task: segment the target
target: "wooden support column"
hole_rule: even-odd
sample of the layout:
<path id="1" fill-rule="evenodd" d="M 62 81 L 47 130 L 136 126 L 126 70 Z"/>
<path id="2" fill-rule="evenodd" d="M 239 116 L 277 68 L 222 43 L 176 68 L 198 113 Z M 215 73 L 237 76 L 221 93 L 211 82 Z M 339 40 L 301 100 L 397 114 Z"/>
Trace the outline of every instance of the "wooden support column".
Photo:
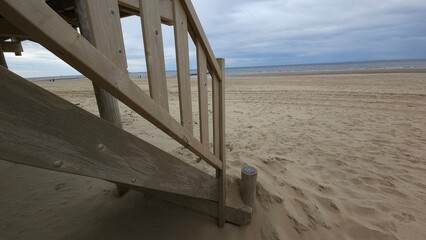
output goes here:
<path id="1" fill-rule="evenodd" d="M 1 66 L 7 69 L 8 68 L 6 60 L 2 49 L 0 45 L 0 66 Z"/>
<path id="2" fill-rule="evenodd" d="M 217 80 L 221 79 L 222 81 L 218 82 L 219 98 L 218 97 L 219 109 L 219 132 L 218 130 L 219 138 L 219 158 L 222 162 L 222 170 L 217 170 L 218 184 L 218 223 L 219 227 L 223 227 L 225 222 L 226 214 L 226 168 L 226 164 L 225 125 L 225 61 L 222 57 L 217 59 L 221 70 L 220 71 L 221 76 L 218 76 Z"/>
<path id="3" fill-rule="evenodd" d="M 122 71 L 127 73 L 127 65 L 121 26 L 118 4 L 117 0 L 92 0 L 88 1 L 84 0 L 76 0 L 76 10 L 79 17 L 80 27 L 81 34 L 118 67 Z M 94 90 L 100 115 L 104 119 L 112 123 L 118 128 L 122 128 L 121 116 L 117 99 L 115 98 L 106 91 L 93 83 Z M 118 193 L 120 196 L 127 192 L 129 189 L 117 186 Z"/>

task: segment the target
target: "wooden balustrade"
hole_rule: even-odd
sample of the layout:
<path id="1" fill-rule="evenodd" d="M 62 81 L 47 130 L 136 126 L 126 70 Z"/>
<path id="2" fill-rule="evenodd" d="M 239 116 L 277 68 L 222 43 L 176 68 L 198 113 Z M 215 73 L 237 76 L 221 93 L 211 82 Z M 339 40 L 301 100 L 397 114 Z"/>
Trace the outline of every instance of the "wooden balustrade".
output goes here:
<path id="1" fill-rule="evenodd" d="M 27 36 L 39 43 L 86 76 L 98 86 L 104 89 L 152 123 L 167 134 L 190 150 L 217 170 L 218 192 L 218 207 L 219 225 L 223 226 L 225 219 L 226 177 L 225 136 L 225 116 L 224 59 L 216 59 L 192 4 L 190 0 L 174 0 L 170 1 L 158 0 L 121 0 L 117 1 L 120 11 L 141 17 L 142 28 L 150 96 L 140 89 L 129 77 L 124 60 L 118 60 L 117 53 L 105 54 L 108 46 L 121 54 L 125 54 L 122 44 L 122 36 L 117 36 L 113 29 L 121 29 L 121 25 L 113 28 L 102 26 L 103 36 L 110 35 L 115 37 L 109 42 L 107 47 L 97 48 L 94 40 L 88 41 L 84 38 L 42 0 L 27 1 L 23 0 L 1 0 L 0 5 L 0 14 L 19 28 L 19 34 Z M 161 23 L 175 26 L 174 30 L 180 113 L 180 122 L 176 121 L 169 113 L 168 94 Z M 193 135 L 193 111 L 192 106 L 188 38 L 188 31 L 193 39 L 197 52 L 198 101 L 200 140 Z M 209 133 L 208 88 L 208 70 L 211 75 L 212 86 L 211 99 L 213 107 L 213 132 Z M 213 133 L 213 153 L 209 147 L 209 134 Z M 95 15 L 101 18 L 112 14 L 108 13 Z"/>

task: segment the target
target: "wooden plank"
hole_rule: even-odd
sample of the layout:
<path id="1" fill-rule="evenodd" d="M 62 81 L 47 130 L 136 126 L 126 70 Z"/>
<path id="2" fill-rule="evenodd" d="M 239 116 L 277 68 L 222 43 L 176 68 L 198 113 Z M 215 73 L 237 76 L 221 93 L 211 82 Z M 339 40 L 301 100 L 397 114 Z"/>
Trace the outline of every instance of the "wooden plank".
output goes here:
<path id="1" fill-rule="evenodd" d="M 28 36 L 20 30 L 14 25 L 10 23 L 10 22 L 3 18 L 0 18 L 0 37 L 3 38 L 12 38 L 10 37 L 23 38 L 28 39 Z"/>
<path id="2" fill-rule="evenodd" d="M 66 11 L 73 10 L 76 4 L 77 3 L 73 0 L 47 0 L 46 2 L 52 9 L 60 11 Z"/>
<path id="3" fill-rule="evenodd" d="M 127 72 L 127 64 L 124 41 L 123 37 L 117 0 L 93 0 L 89 1 L 83 0 L 78 0 L 77 3 L 83 8 L 81 12 L 85 16 L 82 16 L 86 26 L 82 26 L 82 31 L 87 32 L 85 38 L 89 40 L 89 41 L 118 67 L 124 72 Z"/>
<path id="4" fill-rule="evenodd" d="M 70 26 L 41 0 L 37 1 L 11 0 L 4 0 L 0 2 L 0 14 L 9 19 L 13 19 L 15 24 L 24 32 L 31 36 L 39 43 L 83 74 L 104 89 L 145 118 L 160 129 L 204 160 L 209 164 L 217 169 L 222 169 L 221 161 L 215 156 L 188 131 L 181 126 L 167 111 L 160 107 L 133 82 L 129 78 L 128 74 L 124 73 Z"/>
<path id="5" fill-rule="evenodd" d="M 5 104 L 0 104 L 0 159 L 36 167 L 97 178 L 125 185 L 132 185 L 136 188 L 147 189 L 164 192 L 171 192 L 180 195 L 210 200 L 217 197 L 216 179 L 169 154 L 120 129 L 88 112 L 1 67 L 0 70 L 0 102 Z"/>
<path id="6" fill-rule="evenodd" d="M 222 162 L 222 168 L 218 173 L 218 195 L 219 199 L 218 210 L 219 211 L 218 216 L 219 216 L 218 220 L 218 224 L 221 228 L 224 225 L 226 213 L 226 191 L 227 193 L 226 186 L 226 153 L 225 124 L 225 64 L 225 60 L 219 57 L 218 62 L 221 69 L 221 76 L 220 76 L 222 80 L 219 84 L 219 106 L 220 112 L 219 123 L 220 145 L 220 159 Z"/>
<path id="7" fill-rule="evenodd" d="M 158 0 L 160 5 L 160 12 L 162 23 L 168 25 L 173 25 L 174 21 L 173 13 L 172 8 L 173 10 L 172 1 L 170 0 Z M 124 12 L 131 15 L 135 15 L 139 16 L 140 14 L 140 10 L 139 1 L 137 0 L 119 0 L 120 11 Z"/>
<path id="8" fill-rule="evenodd" d="M 252 208 L 245 205 L 241 198 L 240 194 L 239 185 L 236 181 L 232 181 L 227 189 L 226 196 L 227 194 L 226 205 L 226 221 L 239 226 L 246 225 L 251 222 Z M 182 206 L 189 209 L 209 215 L 216 218 L 218 217 L 217 204 L 217 199 L 213 200 L 208 200 L 188 197 L 180 196 L 173 194 L 163 192 L 159 192 L 147 191 L 145 189 L 144 194 L 158 198 L 168 202 Z M 134 189 L 139 191 L 139 189 Z"/>
<path id="9" fill-rule="evenodd" d="M 22 53 L 23 51 L 22 45 L 21 42 L 0 42 L 1 47 L 4 53 L 5 52 L 12 52 L 16 54 L 18 53 Z"/>
<path id="10" fill-rule="evenodd" d="M 146 61 L 150 93 L 151 97 L 167 111 L 169 111 L 168 96 L 164 54 L 162 35 L 160 12 L 160 6 L 158 0 L 140 0 L 142 28 L 145 48 L 145 57 Z"/>
<path id="11" fill-rule="evenodd" d="M 93 0 L 89 1 L 83 0 L 75 0 L 77 16 L 78 15 L 80 30 L 83 36 L 87 39 L 101 52 L 108 58 L 118 67 L 124 72 L 127 72 L 127 63 L 121 25 L 117 0 Z M 119 128 L 122 128 L 122 123 L 118 101 L 113 96 L 103 89 L 93 83 L 93 85 L 100 117 L 110 122 Z M 129 190 L 120 186 L 117 186 L 117 191 L 120 196 L 127 192 Z"/>
<path id="12" fill-rule="evenodd" d="M 212 216 L 217 217 L 217 192 L 215 188 L 217 182 L 215 178 L 183 162 L 171 155 L 118 128 L 113 127 L 110 123 L 99 118 L 5 69 L 0 69 L 0 102 L 14 104 L 0 104 L 0 159 L 26 165 L 57 171 L 81 175 L 106 180 L 159 198 Z M 229 197 L 226 201 L 226 220 L 237 225 L 244 225 L 249 223 L 251 218 L 251 208 L 244 205 L 239 193 L 237 182 L 233 181 L 227 193 Z"/>
<path id="13" fill-rule="evenodd" d="M 213 113 L 213 146 L 215 157 L 216 155 L 219 159 L 220 157 L 220 105 L 220 83 L 216 75 L 212 73 L 212 91 Z"/>
<path id="14" fill-rule="evenodd" d="M 177 66 L 177 73 L 179 93 L 180 115 L 181 119 L 181 123 L 188 131 L 193 132 L 193 127 L 191 91 L 190 72 L 189 54 L 188 37 L 188 30 L 186 13 L 185 13 L 180 1 L 178 0 L 173 1 L 174 20 L 176 24 L 174 25 L 175 43 L 176 56 Z"/>
<path id="15" fill-rule="evenodd" d="M 208 147 L 209 147 L 209 138 L 208 115 L 208 100 L 207 77 L 207 63 L 206 56 L 200 42 L 198 41 L 196 42 L 197 58 L 198 85 L 199 109 L 199 113 L 200 135 L 200 139 L 201 143 Z"/>
<path id="16" fill-rule="evenodd" d="M 214 54 L 207 37 L 202 26 L 194 8 L 192 4 L 191 0 L 181 0 L 183 6 L 187 14 L 188 18 L 188 22 L 190 23 L 192 31 L 194 32 L 196 39 L 199 39 L 206 53 L 208 62 L 211 67 L 212 72 L 218 76 L 218 81 L 222 81 L 221 75 L 220 72 L 221 70 L 219 65 L 216 59 Z"/>

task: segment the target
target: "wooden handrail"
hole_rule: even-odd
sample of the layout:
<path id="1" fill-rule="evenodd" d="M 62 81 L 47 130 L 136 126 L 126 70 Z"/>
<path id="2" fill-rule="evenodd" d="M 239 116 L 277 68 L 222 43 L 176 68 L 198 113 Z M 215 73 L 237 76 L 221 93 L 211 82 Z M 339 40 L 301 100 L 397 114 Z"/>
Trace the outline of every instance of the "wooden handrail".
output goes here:
<path id="1" fill-rule="evenodd" d="M 218 157 L 211 153 L 209 149 L 193 136 L 189 131 L 184 128 L 165 110 L 156 103 L 133 82 L 129 78 L 128 74 L 123 72 L 91 44 L 79 34 L 48 6 L 42 1 L 4 0 L 0 2 L 0 14 L 9 19 L 13 19 L 15 24 L 24 32 L 32 37 L 38 42 L 72 66 L 101 87 L 106 90 L 170 136 L 217 169 L 222 169 L 222 164 Z"/>
<path id="2" fill-rule="evenodd" d="M 115 38 L 108 39 L 102 48 L 97 49 L 93 38 L 92 44 L 78 33 L 43 0 L 28 1 L 24 0 L 1 0 L 0 5 L 0 14 L 11 21 L 23 32 L 79 71 L 100 87 L 104 89 L 212 166 L 217 170 L 218 184 L 218 207 L 219 225 L 223 226 L 225 219 L 226 177 L 225 134 L 225 90 L 224 86 L 225 70 L 223 59 L 216 59 L 193 6 L 190 0 L 111 0 L 110 4 L 115 4 L 123 9 L 141 17 L 144 45 L 150 92 L 150 96 L 140 89 L 129 77 L 125 60 L 114 62 L 125 55 L 121 30 L 116 32 Z M 181 118 L 180 124 L 169 113 L 168 96 L 161 23 L 174 24 Z M 191 89 L 189 62 L 188 31 L 194 41 L 197 52 L 198 100 L 199 112 L 200 140 L 193 135 Z M 208 100 L 209 93 L 207 71 L 212 75 L 213 135 L 214 154 L 210 151 L 209 134 L 209 119 Z M 96 15 L 100 20 L 110 14 L 114 15 L 117 10 L 113 11 L 104 10 L 104 14 Z M 109 32 L 104 28 L 104 24 L 101 20 L 98 25 L 100 31 Z M 115 29 L 121 29 L 120 22 L 117 18 L 116 24 Z M 101 49 L 108 49 L 110 54 L 102 53 Z"/>
<path id="3" fill-rule="evenodd" d="M 220 81 L 222 81 L 222 75 L 220 67 L 211 47 L 208 40 L 206 35 L 203 29 L 200 21 L 197 15 L 191 0 L 180 0 L 187 14 L 188 20 L 189 24 L 190 22 L 191 29 L 195 35 L 195 38 L 199 40 L 207 56 L 207 60 L 211 68 L 211 69 L 218 79 Z"/>

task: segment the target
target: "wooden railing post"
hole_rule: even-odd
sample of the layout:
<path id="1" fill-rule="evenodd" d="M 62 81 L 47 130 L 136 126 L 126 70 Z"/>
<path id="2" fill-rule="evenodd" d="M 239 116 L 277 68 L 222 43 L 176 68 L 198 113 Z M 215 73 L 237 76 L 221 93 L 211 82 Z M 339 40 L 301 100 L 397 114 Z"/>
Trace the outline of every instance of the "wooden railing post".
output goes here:
<path id="1" fill-rule="evenodd" d="M 199 115 L 200 137 L 200 142 L 208 148 L 209 146 L 209 138 L 208 115 L 208 99 L 207 76 L 207 60 L 206 55 L 199 40 L 197 38 L 196 42 L 197 62 L 198 87 L 199 109 Z"/>
<path id="2" fill-rule="evenodd" d="M 174 24 L 175 44 L 176 53 L 177 69 L 177 73 L 179 93 L 180 114 L 182 126 L 192 133 L 193 133 L 193 125 L 191 92 L 190 71 L 189 53 L 188 36 L 188 26 L 187 17 L 180 0 L 173 0 L 173 7 L 174 18 L 175 26 Z"/>
<path id="3" fill-rule="evenodd" d="M 226 156 L 225 133 L 225 61 L 222 57 L 217 59 L 220 67 L 220 79 L 223 80 L 219 82 L 217 77 L 213 80 L 217 83 L 214 84 L 217 95 L 214 102 L 219 105 L 216 108 L 216 116 L 213 118 L 216 119 L 216 124 L 219 128 L 216 132 L 216 136 L 219 140 L 214 141 L 219 144 L 219 149 L 215 148 L 215 153 L 219 154 L 219 158 L 222 162 L 222 169 L 217 171 L 218 181 L 218 208 L 219 214 L 218 223 L 219 227 L 223 227 L 225 222 L 226 216 Z M 212 94 L 215 96 L 215 93 Z"/>
<path id="4" fill-rule="evenodd" d="M 118 67 L 124 72 L 127 72 L 127 65 L 124 46 L 124 42 L 122 34 L 118 4 L 117 0 L 76 0 L 76 8 L 79 19 L 81 34 Z M 100 115 L 104 119 L 112 123 L 118 128 L 122 128 L 122 124 L 118 102 L 115 98 L 103 89 L 93 83 L 94 90 Z M 120 196 L 127 192 L 129 189 L 117 186 L 118 193 Z"/>
<path id="5" fill-rule="evenodd" d="M 139 0 L 140 5 L 142 28 L 144 42 L 147 71 L 149 84 L 150 94 L 153 100 L 163 107 L 167 112 L 169 111 L 168 96 L 166 74 L 164 54 L 161 23 L 160 4 L 159 0 Z"/>

